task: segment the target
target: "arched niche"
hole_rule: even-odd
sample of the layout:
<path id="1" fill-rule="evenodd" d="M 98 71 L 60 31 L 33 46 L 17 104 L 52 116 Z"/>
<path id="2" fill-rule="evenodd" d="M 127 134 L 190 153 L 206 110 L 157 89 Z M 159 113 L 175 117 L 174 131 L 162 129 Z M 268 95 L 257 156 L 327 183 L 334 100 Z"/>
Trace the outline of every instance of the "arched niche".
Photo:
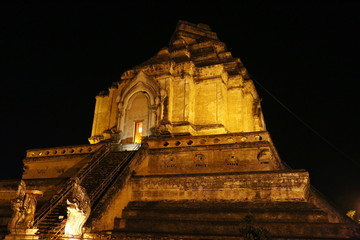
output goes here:
<path id="1" fill-rule="evenodd" d="M 119 119 L 118 124 L 118 129 L 121 133 L 121 143 L 134 143 L 136 132 L 137 123 L 141 123 L 142 133 L 140 134 L 144 137 L 151 135 L 151 130 L 157 127 L 160 120 L 159 117 L 161 112 L 160 95 L 160 88 L 157 83 L 142 72 L 135 76 L 120 92 L 120 96 L 118 98 Z"/>
<path id="2" fill-rule="evenodd" d="M 141 137 L 144 137 L 150 135 L 150 130 L 149 126 L 151 121 L 149 111 L 150 113 L 149 95 L 145 92 L 137 92 L 131 96 L 126 107 L 124 117 L 124 126 L 122 132 L 123 134 L 122 138 L 125 143 L 141 143 Z"/>

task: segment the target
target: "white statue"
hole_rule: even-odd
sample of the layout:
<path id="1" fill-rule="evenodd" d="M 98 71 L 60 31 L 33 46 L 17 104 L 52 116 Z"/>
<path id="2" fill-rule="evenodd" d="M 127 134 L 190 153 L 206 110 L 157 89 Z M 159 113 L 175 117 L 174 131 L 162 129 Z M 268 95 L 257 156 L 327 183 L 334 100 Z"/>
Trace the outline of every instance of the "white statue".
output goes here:
<path id="1" fill-rule="evenodd" d="M 88 218 L 90 214 L 91 208 L 90 201 L 86 193 L 84 188 L 79 185 L 78 179 L 75 179 L 74 185 L 73 196 L 73 200 L 71 201 L 67 200 L 68 207 L 67 208 L 67 218 L 65 226 L 65 237 L 81 237 L 83 230 L 83 226 Z"/>

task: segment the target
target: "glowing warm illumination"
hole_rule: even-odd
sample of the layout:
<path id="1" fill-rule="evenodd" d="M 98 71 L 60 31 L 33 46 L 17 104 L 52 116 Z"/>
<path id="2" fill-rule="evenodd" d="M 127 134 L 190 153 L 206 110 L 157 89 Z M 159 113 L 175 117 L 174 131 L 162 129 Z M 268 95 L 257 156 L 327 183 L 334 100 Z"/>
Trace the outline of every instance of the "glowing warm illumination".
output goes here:
<path id="1" fill-rule="evenodd" d="M 142 132 L 143 126 L 143 122 L 135 122 L 134 140 L 134 143 L 141 143 Z"/>

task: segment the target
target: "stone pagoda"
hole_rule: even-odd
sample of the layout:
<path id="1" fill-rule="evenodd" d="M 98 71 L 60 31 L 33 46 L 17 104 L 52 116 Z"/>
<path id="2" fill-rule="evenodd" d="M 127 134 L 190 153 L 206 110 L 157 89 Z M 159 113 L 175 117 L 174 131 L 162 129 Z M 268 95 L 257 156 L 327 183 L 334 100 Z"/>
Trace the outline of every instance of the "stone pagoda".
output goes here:
<path id="1" fill-rule="evenodd" d="M 263 235 L 275 240 L 334 239 L 358 239 L 360 235 L 359 225 L 333 207 L 326 199 L 311 186 L 308 171 L 291 169 L 281 160 L 266 128 L 260 104 L 260 98 L 246 69 L 239 58 L 234 58 L 226 46 L 207 25 L 179 21 L 168 47 L 163 48 L 152 58 L 124 72 L 120 80 L 97 96 L 92 131 L 88 145 L 70 146 L 28 150 L 24 161 L 24 173 L 22 178 L 28 189 L 41 191 L 44 195 L 39 200 L 33 226 L 39 239 L 61 239 L 65 237 L 75 239 L 158 239 L 243 239 L 247 236 Z"/>

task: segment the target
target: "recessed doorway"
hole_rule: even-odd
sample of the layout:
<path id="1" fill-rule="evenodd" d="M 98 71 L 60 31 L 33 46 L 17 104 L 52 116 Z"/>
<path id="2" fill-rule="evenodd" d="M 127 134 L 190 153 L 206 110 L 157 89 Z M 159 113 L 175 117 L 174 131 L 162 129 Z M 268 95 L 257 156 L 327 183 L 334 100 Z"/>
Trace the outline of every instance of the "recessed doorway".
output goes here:
<path id="1" fill-rule="evenodd" d="M 142 136 L 143 126 L 143 122 L 141 121 L 142 122 L 138 121 L 140 122 L 135 122 L 134 133 L 134 143 L 141 143 Z"/>

